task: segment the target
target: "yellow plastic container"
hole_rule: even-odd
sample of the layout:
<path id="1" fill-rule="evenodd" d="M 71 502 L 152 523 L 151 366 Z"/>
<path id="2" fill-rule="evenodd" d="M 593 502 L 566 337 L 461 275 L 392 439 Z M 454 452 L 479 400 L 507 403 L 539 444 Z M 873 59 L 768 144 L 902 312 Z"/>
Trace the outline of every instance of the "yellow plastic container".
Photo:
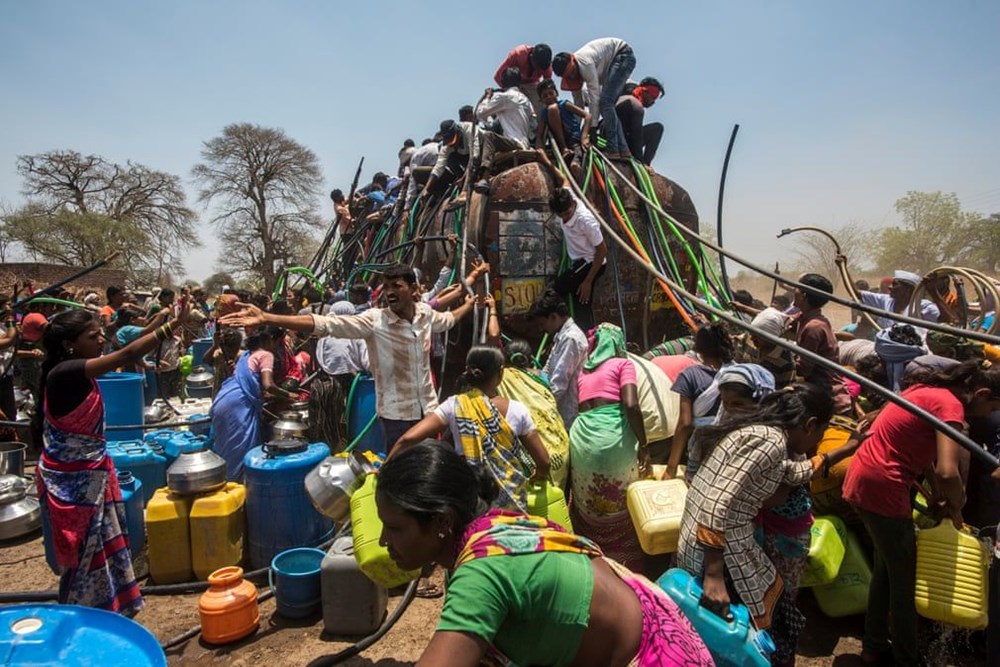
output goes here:
<path id="1" fill-rule="evenodd" d="M 949 519 L 934 528 L 919 531 L 917 535 L 917 549 L 915 599 L 917 612 L 928 619 L 969 629 L 982 629 L 987 626 L 988 596 L 988 551 L 978 539 L 968 532 L 957 530 Z"/>
<path id="2" fill-rule="evenodd" d="M 816 517 L 811 529 L 811 541 L 808 555 L 799 585 L 801 588 L 832 583 L 836 578 L 844 558 L 846 547 L 845 543 L 846 527 L 841 519 L 835 516 Z"/>
<path id="3" fill-rule="evenodd" d="M 245 507 L 246 497 L 245 486 L 229 481 L 223 489 L 195 497 L 190 512 L 191 559 L 194 575 L 201 580 L 206 580 L 210 574 L 224 567 L 237 565 L 243 560 L 246 525 Z"/>
<path id="4" fill-rule="evenodd" d="M 557 485 L 547 482 L 529 486 L 528 493 L 528 511 L 531 515 L 543 517 L 563 527 L 570 532 L 574 532 L 568 508 L 563 491 Z"/>
<path id="5" fill-rule="evenodd" d="M 386 548 L 379 544 L 383 525 L 378 515 L 375 501 L 376 475 L 368 475 L 361 488 L 354 492 L 350 502 L 353 537 L 354 555 L 362 571 L 374 582 L 386 588 L 392 588 L 405 584 L 419 576 L 419 570 L 406 572 L 400 569 L 390 557 Z"/>
<path id="6" fill-rule="evenodd" d="M 193 576 L 189 522 L 192 498 L 175 495 L 166 488 L 162 488 L 155 491 L 146 508 L 146 527 L 150 576 L 156 584 L 166 584 L 187 582 L 192 580 Z"/>
<path id="7" fill-rule="evenodd" d="M 867 609 L 869 589 L 872 575 L 871 567 L 860 540 L 849 530 L 845 530 L 845 550 L 839 571 L 834 581 L 828 584 L 815 586 L 812 589 L 818 605 L 823 613 L 829 617 L 836 618 L 865 613 Z"/>
<path id="8" fill-rule="evenodd" d="M 681 478 L 670 480 L 644 480 L 632 483 L 627 490 L 627 504 L 641 547 L 646 554 L 655 555 L 676 552 L 679 538 L 680 526 L 686 500 L 687 486 Z"/>

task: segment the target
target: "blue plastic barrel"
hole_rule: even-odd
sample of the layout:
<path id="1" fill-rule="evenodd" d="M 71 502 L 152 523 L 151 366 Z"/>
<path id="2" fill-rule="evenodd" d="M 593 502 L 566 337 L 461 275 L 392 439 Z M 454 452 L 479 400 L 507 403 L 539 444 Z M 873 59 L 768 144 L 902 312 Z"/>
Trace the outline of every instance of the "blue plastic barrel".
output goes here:
<path id="1" fill-rule="evenodd" d="M 73 605 L 25 605 L 0 607 L 0 665 L 31 665 L 37 667 L 118 665 L 127 663 L 131 667 L 165 667 L 167 663 L 165 655 L 155 636 L 141 625 L 119 614 L 97 609 Z"/>
<path id="2" fill-rule="evenodd" d="M 296 451 L 282 451 L 266 445 L 250 450 L 244 458 L 247 520 L 247 538 L 250 563 L 253 569 L 267 567 L 279 552 L 296 547 L 315 547 L 333 536 L 333 522 L 315 510 L 305 490 L 305 476 L 329 454 L 329 447 L 323 443 L 313 443 L 308 445 L 304 444 Z"/>
<path id="3" fill-rule="evenodd" d="M 203 364 L 204 356 L 213 345 L 213 338 L 203 338 L 201 339 L 197 339 L 192 342 L 191 352 L 192 356 L 192 367 L 197 367 Z"/>
<path id="4" fill-rule="evenodd" d="M 144 507 L 156 490 L 166 486 L 166 478 L 167 460 L 162 449 L 157 445 L 147 443 L 137 440 L 108 442 L 108 452 L 111 457 L 116 469 L 120 473 L 125 471 L 129 472 L 142 483 L 141 493 Z"/>
<path id="5" fill-rule="evenodd" d="M 108 373 L 96 379 L 103 398 L 105 411 L 105 426 L 144 425 L 144 376 L 136 373 Z M 143 435 L 142 429 L 107 431 L 106 436 L 112 440 L 126 440 L 141 439 Z"/>
<path id="6" fill-rule="evenodd" d="M 371 423 L 376 414 L 376 400 L 374 380 L 371 375 L 363 374 L 355 379 L 351 399 L 351 403 L 348 407 L 348 441 L 353 442 L 371 422 L 370 427 L 355 447 L 355 451 L 371 451 L 384 457 L 386 453 L 386 447 L 381 426 L 376 419 Z"/>
<path id="7" fill-rule="evenodd" d="M 118 474 L 119 483 L 125 505 L 128 537 L 129 541 L 130 553 L 134 559 L 146 543 L 146 536 L 144 518 L 144 504 L 142 490 L 142 483 L 128 471 L 123 471 Z"/>
<path id="8" fill-rule="evenodd" d="M 269 575 L 270 588 L 275 594 L 278 613 L 287 618 L 302 618 L 319 611 L 321 604 L 321 564 L 326 554 L 322 550 L 313 548 L 295 548 L 278 553 L 272 560 Z"/>

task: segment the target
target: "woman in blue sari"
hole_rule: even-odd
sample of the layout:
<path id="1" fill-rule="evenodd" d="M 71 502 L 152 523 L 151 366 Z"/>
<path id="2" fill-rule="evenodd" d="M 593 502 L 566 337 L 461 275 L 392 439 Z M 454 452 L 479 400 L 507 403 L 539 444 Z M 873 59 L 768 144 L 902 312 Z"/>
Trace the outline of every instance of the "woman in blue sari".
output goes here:
<path id="1" fill-rule="evenodd" d="M 273 326 L 266 326 L 258 329 L 246 339 L 247 350 L 238 359 L 232 376 L 225 380 L 215 398 L 210 412 L 214 431 L 214 451 L 223 457 L 227 464 L 227 478 L 232 481 L 240 481 L 243 476 L 243 460 L 247 452 L 262 443 L 262 414 L 264 399 L 267 395 L 291 399 L 292 395 L 274 383 L 275 350 L 282 337 L 282 330 Z"/>

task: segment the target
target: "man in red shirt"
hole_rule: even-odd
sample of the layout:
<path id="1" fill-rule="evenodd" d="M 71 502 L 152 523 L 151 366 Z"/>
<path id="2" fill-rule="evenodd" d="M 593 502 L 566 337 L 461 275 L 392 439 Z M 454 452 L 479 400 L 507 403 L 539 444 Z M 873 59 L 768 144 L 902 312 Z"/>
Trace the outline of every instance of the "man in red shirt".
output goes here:
<path id="1" fill-rule="evenodd" d="M 498 86 L 503 87 L 503 74 L 508 67 L 517 67 L 521 75 L 521 80 L 519 88 L 531 101 L 536 113 L 541 113 L 543 108 L 536 90 L 536 84 L 543 78 L 551 80 L 553 71 L 551 67 L 552 53 L 551 49 L 547 44 L 539 43 L 534 46 L 526 45 L 520 45 L 511 50 L 495 72 L 494 79 Z"/>
<path id="2" fill-rule="evenodd" d="M 798 318 L 796 344 L 803 348 L 839 365 L 838 344 L 829 320 L 822 314 L 822 308 L 829 300 L 818 293 L 808 293 L 797 287 L 794 293 L 794 304 L 801 312 Z M 847 416 L 852 416 L 852 400 L 842 377 L 826 367 L 802 357 L 797 357 L 797 371 L 805 382 L 817 385 L 831 390 L 833 395 L 835 414 Z M 833 294 L 833 284 L 823 275 L 808 273 L 799 278 L 799 282 L 827 294 Z"/>

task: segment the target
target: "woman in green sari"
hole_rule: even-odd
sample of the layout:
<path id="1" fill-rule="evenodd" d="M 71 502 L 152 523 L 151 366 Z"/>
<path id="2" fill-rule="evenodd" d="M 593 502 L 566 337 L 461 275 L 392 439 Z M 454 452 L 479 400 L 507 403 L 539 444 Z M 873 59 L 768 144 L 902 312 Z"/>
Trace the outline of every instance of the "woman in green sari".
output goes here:
<path id="1" fill-rule="evenodd" d="M 619 327 L 603 322 L 594 330 L 590 342 L 590 353 L 578 378 L 579 415 L 570 429 L 570 449 L 572 496 L 572 520 L 577 532 L 597 542 L 608 556 L 632 569 L 641 569 L 643 558 L 626 504 L 626 493 L 629 485 L 649 473 L 646 435 L 638 402 L 635 367 L 626 356 L 624 335 Z"/>

